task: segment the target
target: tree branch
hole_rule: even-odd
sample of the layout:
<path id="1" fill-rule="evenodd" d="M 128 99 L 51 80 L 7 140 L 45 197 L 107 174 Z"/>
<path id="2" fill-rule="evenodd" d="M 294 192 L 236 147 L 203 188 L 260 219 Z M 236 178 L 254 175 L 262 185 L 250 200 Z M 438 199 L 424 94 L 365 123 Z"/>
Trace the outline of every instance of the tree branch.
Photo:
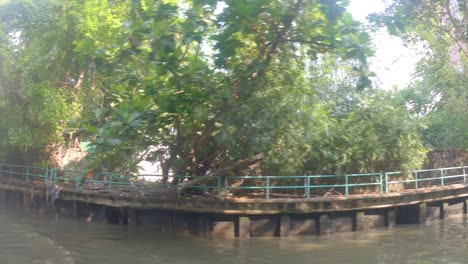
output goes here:
<path id="1" fill-rule="evenodd" d="M 221 168 L 214 171 L 209 174 L 212 176 L 216 176 L 220 177 L 229 175 L 233 172 L 239 171 L 246 168 L 259 162 L 263 159 L 263 154 L 258 154 L 249 158 L 242 160 L 237 161 L 234 163 Z M 207 179 L 204 178 L 198 179 L 196 179 L 182 183 L 180 186 L 182 188 L 194 185 L 203 181 Z"/>

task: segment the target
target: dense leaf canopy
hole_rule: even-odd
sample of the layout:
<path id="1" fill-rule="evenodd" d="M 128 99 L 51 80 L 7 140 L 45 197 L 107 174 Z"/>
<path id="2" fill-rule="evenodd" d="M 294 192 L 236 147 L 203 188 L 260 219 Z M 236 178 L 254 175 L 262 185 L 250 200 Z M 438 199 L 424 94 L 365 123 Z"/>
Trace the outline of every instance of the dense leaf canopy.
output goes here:
<path id="1" fill-rule="evenodd" d="M 426 98 L 389 91 L 381 91 L 373 87 L 366 60 L 372 53 L 369 34 L 346 10 L 347 1 L 315 0 L 144 0 L 136 1 L 98 0 L 76 1 L 41 0 L 2 0 L 0 4 L 1 27 L 0 32 L 0 126 L 1 154 L 7 159 L 32 152 L 48 154 L 59 145 L 67 145 L 75 138 L 93 143 L 93 150 L 88 157 L 89 168 L 106 168 L 124 173 L 135 172 L 140 160 L 159 161 L 164 175 L 172 173 L 183 175 L 270 174 L 278 175 L 291 174 L 359 172 L 415 168 L 423 165 L 426 148 L 420 132 L 424 124 L 407 108 L 409 104 Z M 417 106 L 428 110 L 427 101 Z M 431 129 L 438 125 L 434 115 Z M 431 137 L 430 128 L 424 135 Z M 433 83 L 426 78 L 420 82 Z M 453 133 L 454 140 L 461 137 Z"/>

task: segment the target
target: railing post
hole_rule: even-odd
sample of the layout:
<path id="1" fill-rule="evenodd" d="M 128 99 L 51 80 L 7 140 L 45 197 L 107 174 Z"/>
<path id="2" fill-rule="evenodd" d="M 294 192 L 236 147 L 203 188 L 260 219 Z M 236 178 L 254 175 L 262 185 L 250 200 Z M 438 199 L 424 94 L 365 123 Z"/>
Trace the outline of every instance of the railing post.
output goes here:
<path id="1" fill-rule="evenodd" d="M 111 175 L 109 177 L 109 181 L 108 190 L 111 191 L 112 191 L 113 176 L 113 173 L 108 174 Z"/>
<path id="2" fill-rule="evenodd" d="M 266 178 L 267 176 L 266 181 L 266 198 L 268 201 L 270 194 L 270 188 L 269 190 L 270 184 L 270 179 L 267 175 Z"/>
<path id="3" fill-rule="evenodd" d="M 229 176 L 225 176 L 224 179 L 224 197 L 226 198 L 228 195 L 228 185 L 229 181 L 228 180 Z"/>
<path id="4" fill-rule="evenodd" d="M 462 168 L 463 172 L 464 179 L 464 183 L 466 186 L 466 175 L 467 177 L 465 167 Z"/>
<path id="5" fill-rule="evenodd" d="M 440 169 L 441 184 L 442 187 L 444 187 L 444 173 L 443 169 Z"/>
<path id="6" fill-rule="evenodd" d="M 388 178 L 388 174 L 389 173 L 385 172 L 385 190 L 388 195 L 389 191 L 389 187 Z"/>
<path id="7" fill-rule="evenodd" d="M 47 167 L 45 169 L 44 180 L 46 187 L 48 183 L 48 178 L 49 168 Z"/>
<path id="8" fill-rule="evenodd" d="M 29 178 L 30 168 L 28 167 L 26 167 L 26 174 L 25 179 L 26 183 L 29 183 Z"/>
<path id="9" fill-rule="evenodd" d="M 10 165 L 9 170 L 9 179 L 11 182 L 12 174 L 12 168 Z"/>
<path id="10" fill-rule="evenodd" d="M 306 192 L 306 198 L 309 199 L 310 199 L 310 177 L 307 177 L 307 181 Z"/>
<path id="11" fill-rule="evenodd" d="M 76 189 L 79 190 L 80 188 L 80 184 L 82 177 L 83 179 L 87 176 L 83 174 L 85 173 L 81 171 L 80 171 L 76 180 Z"/>
<path id="12" fill-rule="evenodd" d="M 177 197 L 180 198 L 181 196 L 180 180 L 180 176 L 174 176 L 177 177 Z"/>
<path id="13" fill-rule="evenodd" d="M 348 184 L 349 178 L 348 180 L 348 176 L 346 173 L 345 178 L 345 196 L 348 196 L 349 194 L 349 188 Z"/>
<path id="14" fill-rule="evenodd" d="M 383 172 L 380 172 L 379 176 L 380 184 L 380 194 L 384 193 L 383 192 Z"/>
<path id="15" fill-rule="evenodd" d="M 221 199 L 222 194 L 221 191 L 221 176 L 216 177 L 217 179 L 217 191 L 218 199 Z"/>
<path id="16" fill-rule="evenodd" d="M 418 189 L 419 188 L 418 181 L 418 171 L 415 171 L 415 189 Z"/>
<path id="17" fill-rule="evenodd" d="M 52 186 L 56 187 L 55 186 L 56 180 L 56 169 L 52 169 Z"/>

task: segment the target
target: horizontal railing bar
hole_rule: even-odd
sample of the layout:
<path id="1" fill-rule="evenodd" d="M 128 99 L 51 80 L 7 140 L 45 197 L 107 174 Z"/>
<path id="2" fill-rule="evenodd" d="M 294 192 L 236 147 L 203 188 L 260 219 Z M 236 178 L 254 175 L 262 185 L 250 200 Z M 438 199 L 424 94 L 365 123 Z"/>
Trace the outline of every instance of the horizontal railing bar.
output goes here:
<path id="1" fill-rule="evenodd" d="M 445 179 L 454 178 L 464 177 L 463 176 L 465 175 L 461 174 L 463 175 L 452 175 L 442 177 Z"/>
<path id="2" fill-rule="evenodd" d="M 378 173 L 368 173 L 366 174 L 346 174 L 346 176 L 356 177 L 359 176 L 364 176 L 362 177 L 368 176 L 366 177 L 373 176 L 379 176 L 382 174 Z"/>
<path id="3" fill-rule="evenodd" d="M 35 174 L 24 172 L 12 172 L 12 174 L 25 176 L 40 177 L 44 177 L 44 175 L 39 174 Z M 0 169 L 0 172 L 8 172 L 9 174 L 9 171 L 1 171 Z"/>
<path id="4" fill-rule="evenodd" d="M 412 180 L 396 181 L 389 181 L 388 184 L 401 183 L 422 182 L 420 181 L 442 180 L 442 177 L 435 177 L 433 178 L 425 178 L 416 180 Z M 463 175 L 455 175 L 453 176 L 444 176 L 443 179 L 456 178 L 460 178 L 465 176 Z"/>
<path id="5" fill-rule="evenodd" d="M 274 189 L 288 188 L 292 187 L 296 188 L 296 186 L 228 186 L 225 188 L 230 189 L 267 189 L 265 188 Z M 303 186 L 297 187 L 297 189 L 316 188 L 327 188 L 342 187 L 346 187 L 346 185 L 312 185 L 310 186 Z"/>
<path id="6" fill-rule="evenodd" d="M 210 189 L 217 188 L 217 186 L 202 186 L 195 185 L 193 186 L 187 186 L 183 188 L 191 189 L 189 188 L 198 189 L 208 188 Z M 176 187 L 178 186 L 173 186 Z"/>
<path id="7" fill-rule="evenodd" d="M 268 179 L 266 178 L 273 179 L 297 179 L 316 178 L 344 178 L 344 174 L 343 176 L 331 175 L 311 175 L 309 176 L 226 176 L 227 178 L 242 179 Z"/>
<path id="8" fill-rule="evenodd" d="M 408 183 L 415 182 L 428 181 L 435 180 L 439 180 L 442 178 L 426 178 L 424 179 L 413 180 L 397 181 L 390 181 L 388 182 L 389 184 L 394 183 Z"/>
<path id="9" fill-rule="evenodd" d="M 389 175 L 393 175 L 404 174 L 401 172 L 387 172 L 385 174 Z"/>
<path id="10" fill-rule="evenodd" d="M 252 188 L 265 189 L 263 188 L 275 189 L 287 188 L 289 189 L 293 188 L 298 189 L 311 188 L 330 187 L 328 186 L 337 187 L 346 187 L 346 185 L 342 184 L 340 185 L 309 185 L 311 186 L 301 185 L 298 186 L 294 185 L 272 186 L 232 186 L 227 188 L 232 189 Z M 365 186 L 371 186 L 380 185 L 380 183 L 359 183 L 357 184 L 348 184 L 348 187 Z"/>
<path id="11" fill-rule="evenodd" d="M 382 184 L 379 182 L 375 182 L 377 183 L 362 183 L 352 184 L 348 184 L 349 187 L 360 186 L 373 186 Z"/>
<path id="12" fill-rule="evenodd" d="M 437 172 L 441 170 L 447 171 L 450 170 L 454 170 L 459 169 L 468 168 L 468 166 L 462 166 L 458 167 L 453 167 L 445 168 L 431 169 L 427 169 L 411 171 L 411 173 L 420 172 Z M 402 174 L 405 172 L 401 172 L 401 171 L 399 172 L 388 172 L 385 174 L 389 175 Z"/>

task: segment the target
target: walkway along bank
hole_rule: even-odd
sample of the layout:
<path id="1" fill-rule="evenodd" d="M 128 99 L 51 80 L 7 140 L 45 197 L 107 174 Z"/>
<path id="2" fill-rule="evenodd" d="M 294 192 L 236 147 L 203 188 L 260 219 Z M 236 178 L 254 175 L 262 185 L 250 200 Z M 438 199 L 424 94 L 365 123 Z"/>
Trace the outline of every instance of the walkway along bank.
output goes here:
<path id="1" fill-rule="evenodd" d="M 88 221 L 118 224 L 155 226 L 166 231 L 185 231 L 197 234 L 210 234 L 241 237 L 274 236 L 319 235 L 381 227 L 393 227 L 399 224 L 421 224 L 453 214 L 467 214 L 468 193 L 467 176 L 468 166 L 414 171 L 409 179 L 403 179 L 400 172 L 364 174 L 310 176 L 245 176 L 222 177 L 202 176 L 203 185 L 187 186 L 182 178 L 172 177 L 168 183 L 150 182 L 141 177 L 121 177 L 109 173 L 92 178 L 87 177 L 85 172 L 67 171 L 37 167 L 28 167 L 3 164 L 1 168 L 0 189 L 0 199 L 10 206 L 29 208 L 39 211 L 52 211 L 58 215 L 67 215 L 76 217 L 83 221 Z M 242 197 L 229 196 L 228 190 L 242 189 Z M 203 190 L 200 194 L 184 193 L 186 189 Z M 239 179 L 251 182 L 237 185 Z M 335 191 L 323 194 L 320 190 Z M 294 195 L 289 190 L 295 190 Z"/>

